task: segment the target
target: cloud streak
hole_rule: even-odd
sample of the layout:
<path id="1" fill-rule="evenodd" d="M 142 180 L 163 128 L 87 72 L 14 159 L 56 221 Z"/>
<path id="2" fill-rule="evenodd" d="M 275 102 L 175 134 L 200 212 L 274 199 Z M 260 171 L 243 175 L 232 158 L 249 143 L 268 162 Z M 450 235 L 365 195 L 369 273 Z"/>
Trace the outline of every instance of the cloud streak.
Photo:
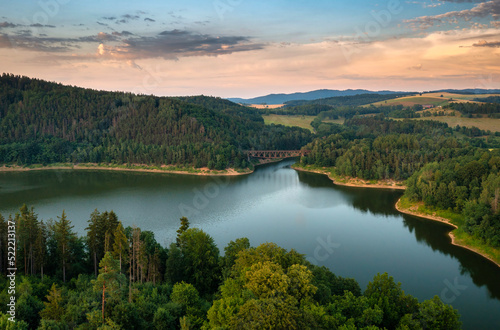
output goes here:
<path id="1" fill-rule="evenodd" d="M 19 26 L 16 24 L 12 24 L 14 23 L 3 21 L 5 22 L 0 22 L 0 28 L 13 28 Z"/>
<path id="2" fill-rule="evenodd" d="M 472 45 L 474 47 L 483 47 L 496 48 L 500 48 L 500 41 L 496 41 L 490 42 L 484 40 L 480 40 L 479 42 Z"/>
<path id="3" fill-rule="evenodd" d="M 496 0 L 492 1 L 484 2 L 479 3 L 471 9 L 468 9 L 460 11 L 453 11 L 438 15 L 432 16 L 423 16 L 407 20 L 404 21 L 416 30 L 423 30 L 431 28 L 437 24 L 448 23 L 456 23 L 460 20 L 469 21 L 479 18 L 483 18 L 491 16 L 496 22 L 500 17 L 500 1 Z M 448 1 L 449 2 L 473 2 L 471 1 Z"/>
<path id="4" fill-rule="evenodd" d="M 162 31 L 154 36 L 140 36 L 127 31 L 107 33 L 101 31 L 96 35 L 85 36 L 76 38 L 68 38 L 41 36 L 34 36 L 30 33 L 0 34 L 0 48 L 16 48 L 42 52 L 59 53 L 79 51 L 82 47 L 96 44 L 97 49 L 96 53 L 99 58 L 104 58 L 129 61 L 152 58 L 161 58 L 169 60 L 176 60 L 181 57 L 214 56 L 261 49 L 265 45 L 252 42 L 249 37 L 239 36 L 216 36 L 205 34 L 200 34 L 185 30 Z M 72 55 L 68 58 L 75 59 L 88 58 L 89 55 Z"/>
<path id="5" fill-rule="evenodd" d="M 194 33 L 189 31 L 179 30 L 173 30 L 169 31 L 164 31 L 153 37 L 137 37 L 124 40 L 124 45 L 116 48 L 116 55 L 134 59 L 155 58 L 176 59 L 179 57 L 204 56 L 214 56 L 258 49 L 262 49 L 263 45 L 250 42 L 249 38 L 241 36 L 214 36 Z"/>

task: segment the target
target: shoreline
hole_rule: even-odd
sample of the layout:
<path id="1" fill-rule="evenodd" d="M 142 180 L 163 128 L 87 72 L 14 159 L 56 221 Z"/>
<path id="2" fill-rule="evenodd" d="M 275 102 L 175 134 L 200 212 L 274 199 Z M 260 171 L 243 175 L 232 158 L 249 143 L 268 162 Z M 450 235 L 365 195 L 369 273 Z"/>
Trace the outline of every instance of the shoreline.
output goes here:
<path id="1" fill-rule="evenodd" d="M 68 165 L 62 164 L 59 166 L 49 166 L 35 167 L 33 168 L 17 166 L 9 167 L 4 166 L 0 167 L 0 172 L 26 172 L 33 171 L 56 170 L 87 170 L 110 171 L 153 173 L 155 173 L 189 175 L 202 176 L 239 176 L 252 174 L 255 171 L 243 172 L 238 172 L 231 168 L 222 173 L 218 173 L 222 171 L 212 171 L 206 168 L 202 168 L 197 172 L 192 172 L 177 170 L 168 170 L 169 166 L 164 166 L 160 169 L 156 168 L 142 168 L 111 166 L 104 166 L 95 164 L 73 165 Z M 135 165 L 138 167 L 144 165 Z"/>
<path id="2" fill-rule="evenodd" d="M 306 169 L 299 167 L 291 167 L 298 171 L 313 173 L 327 175 L 328 178 L 336 185 L 350 187 L 366 188 L 379 189 L 405 190 L 406 190 L 406 186 L 402 185 L 398 186 L 396 181 L 387 181 L 391 184 L 381 184 L 379 183 L 375 184 L 371 184 L 367 183 L 360 179 L 351 179 L 350 178 L 351 182 L 340 182 L 331 176 L 328 172 L 320 170 Z"/>
<path id="3" fill-rule="evenodd" d="M 479 250 L 464 244 L 459 243 L 456 237 L 453 233 L 454 230 L 459 228 L 458 226 L 452 223 L 449 219 L 433 215 L 422 214 L 422 213 L 412 211 L 411 209 L 402 208 L 400 205 L 401 197 L 397 202 L 395 206 L 396 210 L 404 214 L 410 215 L 422 218 L 429 220 L 440 222 L 448 225 L 455 228 L 449 232 L 448 235 L 451 239 L 451 244 L 463 248 L 473 252 L 489 260 L 495 264 L 500 268 L 500 263 L 485 253 Z"/>
<path id="4" fill-rule="evenodd" d="M 500 262 L 493 259 L 492 257 L 476 248 L 460 243 L 456 237 L 453 233 L 454 230 L 459 228 L 458 226 L 452 223 L 450 219 L 445 218 L 437 216 L 424 214 L 423 213 L 415 212 L 410 209 L 405 209 L 400 206 L 401 196 L 398 200 L 395 206 L 396 210 L 401 213 L 443 223 L 450 226 L 454 228 L 447 234 L 451 239 L 451 244 L 463 248 L 475 253 L 488 260 L 492 262 L 500 268 Z M 338 182 L 333 178 L 325 171 L 308 169 L 293 167 L 292 168 L 299 171 L 314 173 L 326 175 L 336 185 L 353 187 L 364 188 L 389 189 L 406 190 L 406 186 L 397 186 L 377 185 L 346 183 Z"/>

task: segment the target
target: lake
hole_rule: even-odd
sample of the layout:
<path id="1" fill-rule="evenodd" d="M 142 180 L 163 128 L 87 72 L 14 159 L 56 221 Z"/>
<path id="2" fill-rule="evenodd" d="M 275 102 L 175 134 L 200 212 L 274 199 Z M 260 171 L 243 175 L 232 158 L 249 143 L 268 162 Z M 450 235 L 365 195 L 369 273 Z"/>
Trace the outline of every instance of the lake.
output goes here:
<path id="1" fill-rule="evenodd" d="M 500 329 L 500 267 L 468 250 L 451 245 L 451 241 L 447 234 L 452 228 L 444 224 L 399 213 L 394 206 L 402 192 L 398 191 L 335 186 L 326 176 L 296 171 L 290 168 L 294 160 L 259 167 L 252 175 L 232 177 L 213 177 L 109 171 L 82 171 L 60 170 L 0 173 L 0 212 L 5 216 L 15 213 L 23 203 L 33 206 L 40 219 L 56 218 L 65 210 L 77 233 L 83 235 L 91 212 L 96 208 L 101 212 L 114 210 L 125 226 L 134 225 L 155 232 L 157 241 L 166 247 L 175 240 L 180 217 L 188 216 L 192 227 L 201 228 L 213 237 L 221 252 L 228 242 L 240 237 L 248 237 L 253 247 L 265 242 L 273 242 L 287 249 L 293 248 L 302 253 L 314 264 L 326 266 L 339 276 L 356 278 L 363 290 L 376 273 L 387 272 L 402 284 L 402 289 L 423 301 L 437 295 L 458 309 L 465 329 Z"/>

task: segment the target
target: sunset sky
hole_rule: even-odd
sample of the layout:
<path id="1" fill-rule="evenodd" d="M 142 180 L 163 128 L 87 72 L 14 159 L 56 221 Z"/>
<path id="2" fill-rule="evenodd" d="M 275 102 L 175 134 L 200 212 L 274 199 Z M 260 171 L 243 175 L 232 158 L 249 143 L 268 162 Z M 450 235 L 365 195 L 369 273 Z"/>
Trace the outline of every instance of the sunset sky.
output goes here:
<path id="1" fill-rule="evenodd" d="M 274 93 L 285 93 L 323 89 L 353 89 L 421 91 L 449 88 L 500 88 L 500 0 L 490 1 L 460 0 L 400 1 L 272 0 L 188 0 L 180 1 L 66 0 L 14 1 L 0 0 L 0 71 L 97 89 L 126 91 L 167 96 L 204 94 L 225 97 L 251 97 Z"/>

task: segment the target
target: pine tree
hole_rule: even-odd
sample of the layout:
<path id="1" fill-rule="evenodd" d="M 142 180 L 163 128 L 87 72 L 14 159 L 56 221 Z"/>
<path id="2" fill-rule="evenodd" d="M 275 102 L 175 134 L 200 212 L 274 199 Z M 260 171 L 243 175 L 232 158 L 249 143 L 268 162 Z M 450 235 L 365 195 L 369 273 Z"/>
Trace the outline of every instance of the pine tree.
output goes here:
<path id="1" fill-rule="evenodd" d="M 118 302 L 121 298 L 122 289 L 126 281 L 126 279 L 124 275 L 120 273 L 118 261 L 113 258 L 110 252 L 107 252 L 99 264 L 99 274 L 96 280 L 92 281 L 94 292 L 102 292 L 102 318 L 104 323 L 105 317 L 105 309 L 106 301 Z"/>
<path id="2" fill-rule="evenodd" d="M 98 268 L 97 270 L 98 262 L 98 254 L 100 254 L 99 245 L 99 241 L 101 233 L 100 234 L 101 226 L 101 215 L 96 208 L 92 213 L 88 221 L 89 225 L 86 229 L 87 233 L 87 242 L 94 264 L 94 272 L 96 277 L 98 274 Z"/>
<path id="3" fill-rule="evenodd" d="M 26 204 L 24 204 L 20 209 L 21 214 L 16 213 L 15 217 L 16 227 L 16 231 L 18 246 L 18 255 L 22 255 L 23 259 L 24 269 L 25 275 L 28 275 L 28 258 L 27 251 L 28 253 L 29 235 L 29 231 L 26 222 L 28 211 Z"/>
<path id="4" fill-rule="evenodd" d="M 56 221 L 55 226 L 55 232 L 57 244 L 60 251 L 61 259 L 63 274 L 63 282 L 66 282 L 66 266 L 67 262 L 71 255 L 69 247 L 70 242 L 75 238 L 75 234 L 72 232 L 73 226 L 71 226 L 71 222 L 66 218 L 66 215 L 64 209 L 61 217 L 58 217 L 59 221 Z"/>
<path id="5" fill-rule="evenodd" d="M 35 240 L 35 258 L 37 266 L 39 267 L 42 280 L 44 276 L 44 266 L 46 261 L 47 249 L 47 236 L 48 238 L 47 228 L 43 221 L 39 222 L 39 229 L 37 233 L 37 236 Z"/>
<path id="6" fill-rule="evenodd" d="M 135 227 L 133 228 L 132 237 L 132 258 L 130 262 L 131 262 L 132 266 L 132 281 L 136 281 L 139 277 L 139 270 L 140 248 L 141 243 L 140 238 L 141 232 L 140 228 Z"/>
<path id="7" fill-rule="evenodd" d="M 180 218 L 181 225 L 177 231 L 177 237 L 176 242 L 177 240 L 177 246 L 179 246 L 180 242 L 180 237 L 189 227 L 189 220 L 185 217 L 181 217 L 183 218 Z"/>
<path id="8" fill-rule="evenodd" d="M 29 243 L 28 242 L 29 250 L 29 270 L 32 276 L 35 272 L 35 254 L 34 247 L 36 239 L 39 235 L 39 230 L 40 230 L 39 226 L 38 217 L 34 212 L 34 208 L 32 207 L 27 214 L 25 224 L 27 226 L 27 230 Z"/>
<path id="9" fill-rule="evenodd" d="M 118 258 L 119 262 L 120 273 L 122 270 L 122 264 L 123 260 L 127 253 L 128 241 L 126 236 L 125 231 L 121 222 L 119 222 L 114 233 L 113 256 L 114 258 Z"/>
<path id="10" fill-rule="evenodd" d="M 53 283 L 48 295 L 46 297 L 49 302 L 43 302 L 45 307 L 40 313 L 40 315 L 43 319 L 50 320 L 60 321 L 64 313 L 64 308 L 60 304 L 62 301 L 62 290 L 57 288 L 57 284 Z"/>

